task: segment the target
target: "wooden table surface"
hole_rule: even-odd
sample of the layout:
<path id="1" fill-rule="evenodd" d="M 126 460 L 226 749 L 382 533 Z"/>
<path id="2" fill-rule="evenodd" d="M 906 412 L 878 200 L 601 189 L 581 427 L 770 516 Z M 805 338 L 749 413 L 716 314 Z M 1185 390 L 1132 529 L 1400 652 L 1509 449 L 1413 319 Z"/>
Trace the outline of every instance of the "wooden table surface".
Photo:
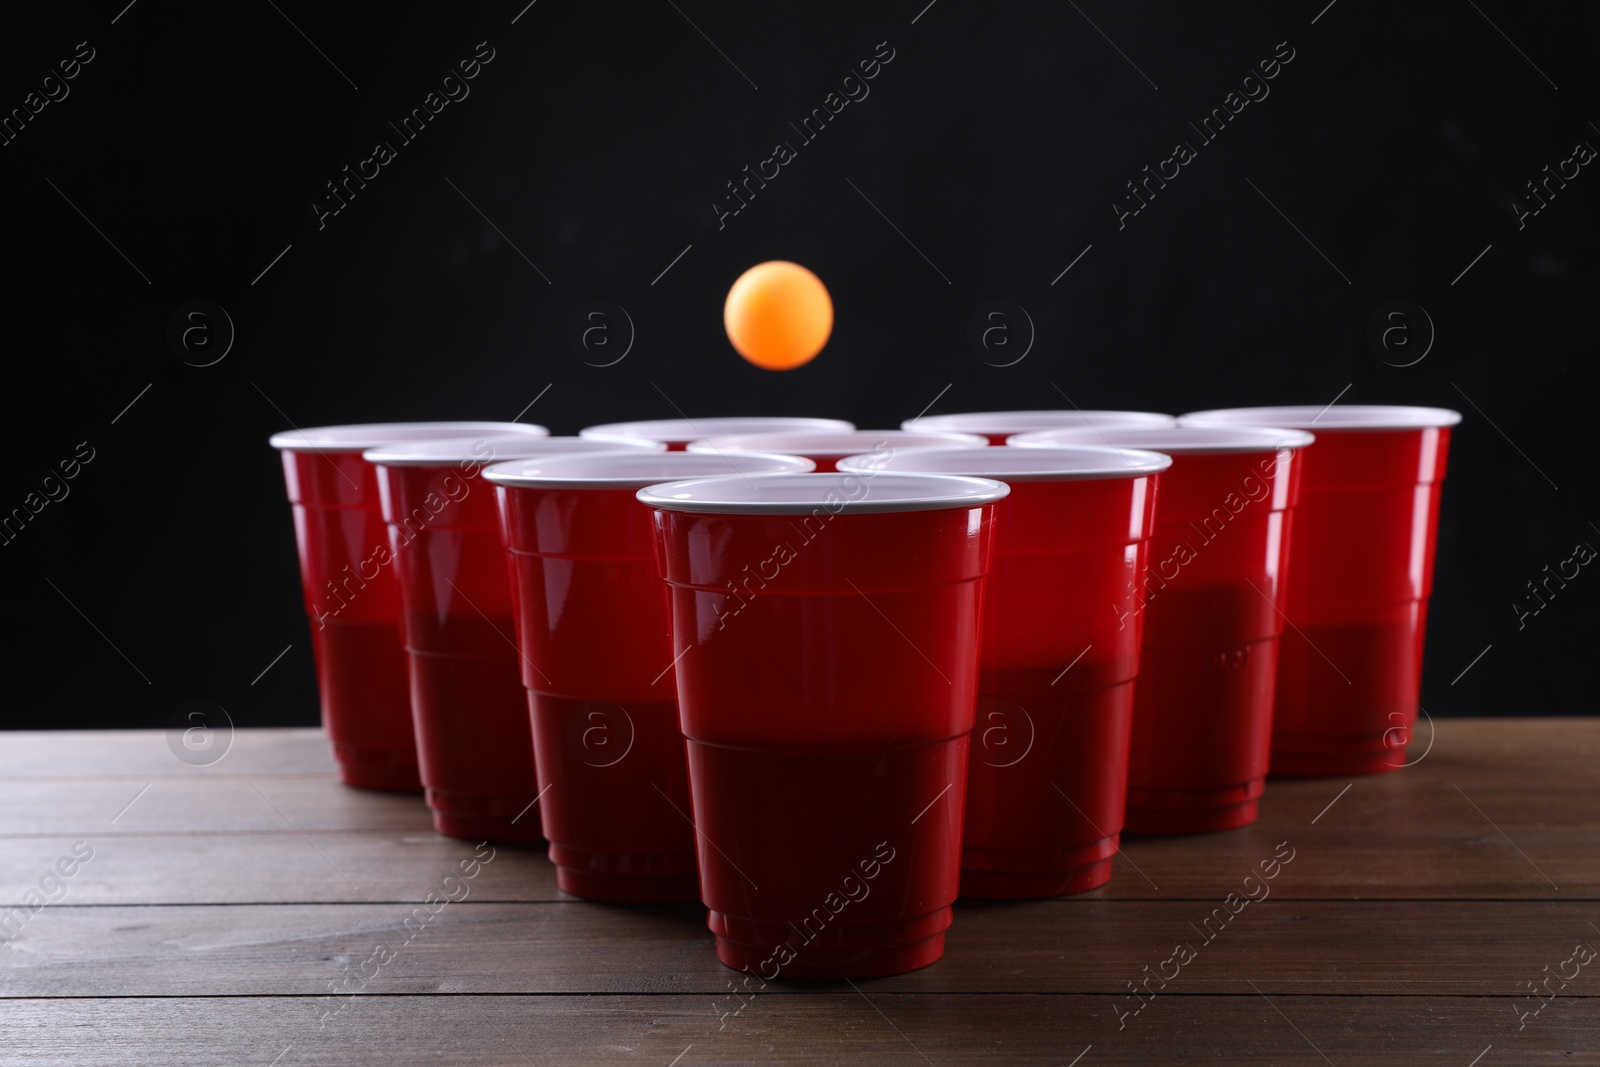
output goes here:
<path id="1" fill-rule="evenodd" d="M 562 895 L 540 848 L 484 848 L 435 836 L 420 797 L 359 792 L 338 785 L 319 730 L 237 731 L 225 759 L 202 769 L 178 761 L 161 732 L 0 734 L 0 1064 L 216 1065 L 625 1063 L 683 1067 L 706 1063 L 1053 1064 L 1471 1064 L 1600 1063 L 1600 928 L 1600 720 L 1442 720 L 1428 754 L 1409 768 L 1377 778 L 1270 781 L 1257 824 L 1224 834 L 1128 840 L 1108 887 L 1077 897 L 1028 903 L 959 903 L 943 960 L 911 975 L 853 983 L 779 983 L 736 997 L 697 906 L 603 906 Z M 1261 862 L 1292 854 L 1257 902 L 1237 904 Z M 445 879 L 477 855 L 474 878 L 454 884 Z M 458 898 L 429 911 L 428 894 Z"/>

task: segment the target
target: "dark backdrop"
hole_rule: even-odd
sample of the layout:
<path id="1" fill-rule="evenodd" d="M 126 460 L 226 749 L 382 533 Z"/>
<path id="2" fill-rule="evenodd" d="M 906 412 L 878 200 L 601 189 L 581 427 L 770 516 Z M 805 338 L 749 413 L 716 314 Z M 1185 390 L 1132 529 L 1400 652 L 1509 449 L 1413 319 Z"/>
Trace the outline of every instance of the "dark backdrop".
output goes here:
<path id="1" fill-rule="evenodd" d="M 160 726 L 186 700 L 220 703 L 240 726 L 314 722 L 317 714 L 309 639 L 272 431 L 341 421 L 518 417 L 568 434 L 591 422 L 676 414 L 818 414 L 884 427 L 921 412 L 1066 405 L 1182 411 L 1230 404 L 1384 402 L 1462 409 L 1444 500 L 1423 705 L 1434 715 L 1585 713 L 1600 580 L 1582 573 L 1521 623 L 1513 602 L 1582 540 L 1600 546 L 1591 448 L 1579 434 L 1593 409 L 1596 168 L 1574 160 L 1575 144 L 1597 145 L 1592 11 L 1481 0 L 1204 5 L 900 3 L 524 2 L 346 8 L 284 0 L 229 5 L 113 0 L 12 12 L 0 49 L 0 106 L 40 110 L 9 128 L 0 157 L 6 200 L 7 440 L 0 509 L 63 492 L 0 546 L 0 579 L 9 613 L 3 722 L 14 727 Z M 773 257 L 806 263 L 829 285 L 838 311 L 832 342 L 809 367 L 775 375 L 738 360 L 721 331 L 722 296 L 743 268 Z M 196 299 L 223 307 L 237 332 L 226 358 L 208 368 L 185 364 L 166 336 L 173 311 Z M 624 307 L 637 335 L 624 360 L 595 368 L 566 337 L 573 311 L 596 299 Z M 970 316 L 993 299 L 1024 307 L 1036 335 L 1013 366 L 967 342 Z M 463 60 L 493 55 L 409 144 L 392 128 Z M 809 144 L 794 129 L 863 59 L 893 55 Z M 337 214 L 319 220 L 312 202 L 385 140 L 396 154 Z M 784 140 L 797 154 L 736 216 L 719 219 L 718 198 Z M 1160 167 L 1182 140 L 1196 153 L 1138 214 L 1118 219 L 1126 183 Z M 1577 173 L 1522 219 L 1513 198 L 1547 166 Z M 1396 299 L 1414 306 L 1386 349 L 1368 344 L 1369 319 Z M 1209 144 L 1191 125 L 1247 89 L 1256 95 Z M 43 482 L 62 460 L 93 453 L 69 483 Z M 70 82 L 42 82 L 63 61 L 93 49 Z M 1273 55 L 1292 56 L 1267 83 L 1243 80 Z"/>

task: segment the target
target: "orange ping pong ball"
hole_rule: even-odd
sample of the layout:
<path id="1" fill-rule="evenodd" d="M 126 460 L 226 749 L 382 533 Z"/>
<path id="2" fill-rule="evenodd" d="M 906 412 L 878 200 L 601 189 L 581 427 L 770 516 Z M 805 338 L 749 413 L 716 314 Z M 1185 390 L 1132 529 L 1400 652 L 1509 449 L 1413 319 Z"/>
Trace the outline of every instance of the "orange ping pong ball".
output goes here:
<path id="1" fill-rule="evenodd" d="M 777 371 L 796 368 L 812 360 L 828 342 L 833 322 L 833 310 L 830 297 L 820 278 L 804 267 L 788 261 L 770 261 L 756 265 L 742 274 L 731 287 L 724 305 L 724 325 L 731 343 L 743 358 L 761 368 Z"/>

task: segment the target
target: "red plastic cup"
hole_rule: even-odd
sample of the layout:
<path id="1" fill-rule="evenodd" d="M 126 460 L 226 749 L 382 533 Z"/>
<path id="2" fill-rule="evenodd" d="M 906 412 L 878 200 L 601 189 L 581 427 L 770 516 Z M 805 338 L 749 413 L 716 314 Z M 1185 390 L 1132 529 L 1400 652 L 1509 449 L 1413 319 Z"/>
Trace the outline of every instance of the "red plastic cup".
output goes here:
<path id="1" fill-rule="evenodd" d="M 684 451 L 689 442 L 716 435 L 816 432 L 847 432 L 855 429 L 852 423 L 835 419 L 799 417 L 707 417 L 692 419 L 665 419 L 596 425 L 580 430 L 580 436 L 600 440 L 623 438 L 643 438 L 662 441 L 670 451 Z"/>
<path id="2" fill-rule="evenodd" d="M 750 451 L 804 456 L 813 461 L 818 472 L 833 472 L 840 459 L 871 451 L 881 452 L 920 448 L 963 449 L 987 445 L 987 439 L 977 434 L 932 431 L 916 432 L 901 430 L 856 430 L 831 433 L 818 432 L 741 434 L 719 436 L 690 442 L 686 449 L 691 452 Z"/>
<path id="3" fill-rule="evenodd" d="M 871 477 L 838 473 L 681 481 L 642 489 L 638 498 L 655 508 L 657 546 L 671 595 L 680 715 L 688 750 L 704 902 L 722 963 L 771 978 L 852 979 L 899 973 L 928 965 L 941 956 L 958 884 L 962 816 L 977 677 L 977 645 L 994 507 L 1008 490 L 996 481 L 887 473 Z"/>
<path id="4" fill-rule="evenodd" d="M 1231 427 L 1212 429 L 1167 428 L 1029 433 L 1012 439 L 1010 447 L 1055 446 L 1107 439 L 1116 447 L 1157 450 L 1173 456 L 1172 467 L 1162 476 L 1148 571 L 1134 598 L 1133 613 L 1144 615 L 1143 667 L 1136 687 L 1128 783 L 1126 829 L 1136 833 L 1191 833 L 1235 828 L 1255 821 L 1267 771 L 1289 534 L 1298 488 L 1297 450 L 1311 444 L 1313 436 L 1297 431 Z"/>
<path id="5" fill-rule="evenodd" d="M 1159 413 L 1124 411 L 1067 409 L 1050 410 L 955 413 L 921 417 L 907 420 L 900 425 L 907 431 L 946 431 L 976 433 L 985 436 L 991 445 L 1004 445 L 1010 436 L 1026 432 L 1052 429 L 1093 428 L 1103 429 L 1171 426 L 1177 423 L 1173 416 Z"/>
<path id="6" fill-rule="evenodd" d="M 269 444 L 280 450 L 295 523 L 304 601 L 311 619 L 323 722 L 345 785 L 402 792 L 421 790 L 408 689 L 408 671 L 400 633 L 400 609 L 375 469 L 361 457 L 364 450 L 388 444 L 482 434 L 548 435 L 545 427 L 518 423 L 468 421 L 347 425 L 288 431 L 271 436 Z"/>
<path id="7" fill-rule="evenodd" d="M 470 840 L 536 840 L 541 836 L 538 818 L 524 818 L 538 793 L 527 703 L 516 646 L 506 557 L 501 543 L 494 487 L 478 477 L 486 463 L 577 453 L 663 451 L 659 442 L 605 443 L 578 438 L 499 435 L 402 444 L 367 450 L 363 458 L 375 465 L 397 580 L 421 778 L 438 833 Z"/>
<path id="8" fill-rule="evenodd" d="M 669 478 L 711 473 L 809 471 L 809 460 L 757 454 L 713 456 L 676 452 L 570 456 L 495 464 L 484 475 L 496 485 L 503 540 L 510 555 L 513 606 L 540 790 L 542 825 L 560 889 L 595 900 L 642 902 L 697 899 L 696 853 L 683 740 L 679 727 L 667 590 L 656 564 L 649 510 L 635 498 L 639 488 Z"/>
<path id="9" fill-rule="evenodd" d="M 1140 669 L 1141 616 L 1133 611 L 1133 590 L 1143 579 L 1160 473 L 1172 463 L 1167 456 L 1099 447 L 1052 449 L 991 448 L 908 452 L 845 459 L 840 469 L 865 473 L 873 469 L 976 475 L 1007 482 L 1012 493 L 996 505 L 993 566 L 987 580 L 975 731 L 970 758 L 960 890 L 967 897 L 1036 898 L 1086 891 L 1108 882 L 1123 826 L 1135 681 Z"/>
<path id="10" fill-rule="evenodd" d="M 1326 407 L 1308 405 L 1199 412 L 1182 418 L 1185 425 L 1253 424 L 1314 429 L 1318 441 L 1303 455 L 1302 489 L 1291 548 L 1294 559 L 1285 611 L 1295 626 L 1282 645 L 1271 759 L 1271 773 L 1295 776 L 1380 774 L 1403 767 L 1418 712 L 1428 599 L 1432 588 L 1440 495 L 1446 471 L 1451 429 L 1462 417 L 1455 411 L 1434 408 L 1354 405 Z"/>

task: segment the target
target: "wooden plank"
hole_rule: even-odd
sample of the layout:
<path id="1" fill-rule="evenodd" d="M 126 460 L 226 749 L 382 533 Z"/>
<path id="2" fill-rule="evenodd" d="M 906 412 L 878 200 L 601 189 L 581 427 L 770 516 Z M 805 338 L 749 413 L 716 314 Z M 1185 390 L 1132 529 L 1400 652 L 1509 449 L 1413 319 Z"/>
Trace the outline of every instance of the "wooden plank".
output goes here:
<path id="1" fill-rule="evenodd" d="M 1407 757 L 1409 761 L 1457 758 L 1470 765 L 1518 767 L 1526 769 L 1580 770 L 1600 755 L 1600 717 L 1562 717 L 1431 719 L 1431 726 L 1438 728 L 1433 750 L 1424 758 L 1423 752 L 1432 733 L 1428 716 L 1420 719 L 1414 731 L 1413 746 Z"/>
<path id="2" fill-rule="evenodd" d="M 375 905 L 99 907 L 49 906 L 34 916 L 0 955 L 0 997 L 319 995 L 339 986 L 384 995 L 438 993 L 445 983 L 462 993 L 725 994 L 737 975 L 718 962 L 699 906 L 618 907 L 576 902 L 532 904 L 475 903 L 470 881 L 447 885 L 460 900 L 436 906 Z M 1572 981 L 1547 986 L 1564 997 L 1600 997 L 1600 963 L 1571 963 L 1576 944 L 1600 945 L 1592 903 L 1374 903 L 1279 901 L 1268 899 L 1236 914 L 1199 903 L 1086 901 L 958 905 L 944 958 L 928 969 L 872 983 L 888 992 L 1124 994 L 1128 1011 L 1139 1006 L 1129 987 L 1187 995 L 1236 993 L 1239 975 L 1248 974 L 1267 994 L 1515 996 L 1528 993 L 1526 985 L 1567 970 Z M 442 873 L 434 872 L 432 883 L 443 899 Z M 818 986 L 780 983 L 790 991 Z"/>
<path id="3" fill-rule="evenodd" d="M 707 997 L 364 997 L 318 1027 L 330 1006 L 319 998 L 261 998 L 0 1001 L 8 1064 L 22 1067 L 74 1067 L 85 1062 L 176 1067 L 213 1067 L 219 1063 L 282 1067 L 340 1067 L 356 1062 L 402 1067 L 443 1064 L 612 1064 L 681 1067 L 716 1063 L 777 1065 L 868 1062 L 883 1067 L 923 1067 L 975 1062 L 1086 1067 L 1213 1062 L 1250 1067 L 1328 1062 L 1344 1067 L 1387 1067 L 1415 1060 L 1452 1065 L 1595 1063 L 1600 1039 L 1591 1005 L 1558 999 L 1520 1030 L 1511 1001 L 1487 998 L 1263 997 L 1239 977 L 1236 996 L 1159 998 L 1119 1030 L 1111 998 L 1028 995 L 984 997 L 894 995 L 863 982 L 859 991 L 755 998 L 735 1017 Z"/>
<path id="4" fill-rule="evenodd" d="M 1497 821 L 1505 837 L 1467 808 L 1453 824 L 1409 825 L 1403 804 L 1395 806 L 1390 826 L 1355 829 L 1261 825 L 1228 833 L 1130 842 L 1114 868 L 1113 882 L 1095 893 L 1113 899 L 1203 898 L 1227 893 L 1282 839 L 1297 847 L 1297 860 L 1273 890 L 1281 898 L 1322 899 L 1547 899 L 1594 900 L 1600 897 L 1600 826 L 1586 822 L 1575 826 L 1542 827 Z"/>
<path id="5" fill-rule="evenodd" d="M 317 832 L 303 837 L 287 828 L 281 833 L 141 835 L 0 838 L 0 907 L 16 906 L 79 840 L 88 841 L 95 852 L 67 884 L 65 902 L 74 905 L 419 902 L 434 888 L 435 876 L 474 854 L 474 844 L 444 837 L 429 830 L 412 834 Z M 561 899 L 543 843 L 496 846 L 496 857 L 475 879 L 472 900 L 552 901 Z"/>
<path id="6" fill-rule="evenodd" d="M 120 777 L 203 776 L 336 775 L 336 769 L 325 733 L 315 728 L 234 729 L 227 750 L 212 764 L 202 767 L 186 764 L 173 753 L 166 730 L 64 731 L 6 731 L 0 744 L 0 778 L 73 777 Z"/>
<path id="7" fill-rule="evenodd" d="M 414 833 L 432 832 L 432 819 L 420 793 L 385 793 L 347 788 L 331 777 L 260 778 L 215 775 L 204 776 L 104 779 L 0 779 L 0 835 L 37 834 L 103 837 L 130 833 L 367 831 Z"/>

